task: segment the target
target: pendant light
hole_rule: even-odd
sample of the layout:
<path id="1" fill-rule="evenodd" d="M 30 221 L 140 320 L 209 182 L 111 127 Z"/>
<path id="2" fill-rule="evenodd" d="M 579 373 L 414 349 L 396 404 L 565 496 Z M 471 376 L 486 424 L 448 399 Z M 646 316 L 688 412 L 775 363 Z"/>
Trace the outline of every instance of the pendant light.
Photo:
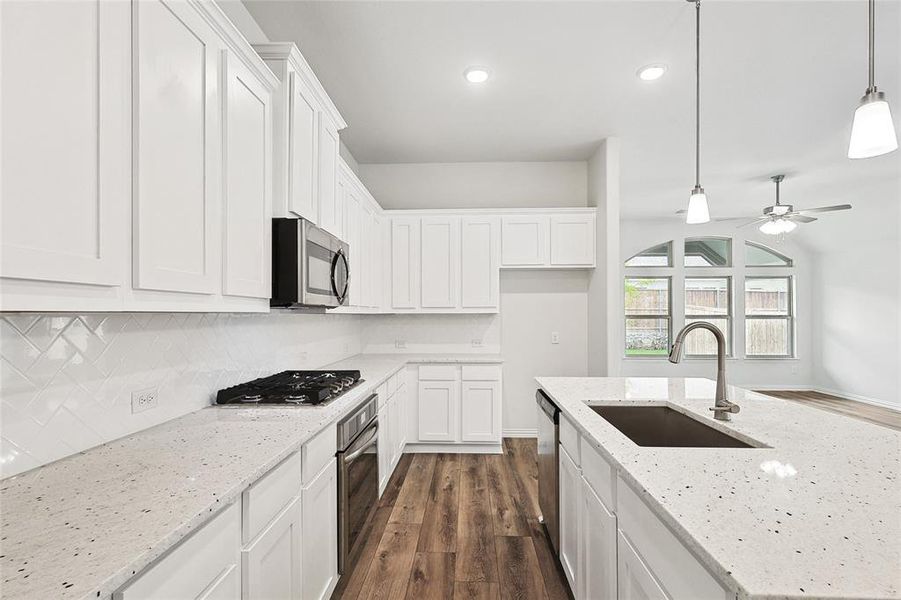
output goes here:
<path id="1" fill-rule="evenodd" d="M 686 218 L 686 224 L 695 224 L 708 223 L 710 219 L 707 198 L 703 188 L 700 184 L 700 8 L 701 4 L 700 0 L 687 0 L 695 3 L 696 13 L 696 99 L 696 115 L 696 128 L 695 179 L 695 186 L 690 195 Z"/>
<path id="2" fill-rule="evenodd" d="M 898 144 L 889 105 L 883 92 L 878 91 L 875 82 L 874 56 L 875 52 L 874 36 L 875 32 L 875 0 L 869 0 L 868 86 L 854 114 L 848 153 L 848 157 L 852 159 L 869 158 L 889 153 L 897 149 Z"/>

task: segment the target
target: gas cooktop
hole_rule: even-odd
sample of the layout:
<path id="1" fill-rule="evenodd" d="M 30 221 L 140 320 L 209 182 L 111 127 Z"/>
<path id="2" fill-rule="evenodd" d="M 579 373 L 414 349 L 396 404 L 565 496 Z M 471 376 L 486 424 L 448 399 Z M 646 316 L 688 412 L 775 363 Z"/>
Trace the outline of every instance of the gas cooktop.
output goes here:
<path id="1" fill-rule="evenodd" d="M 362 381 L 360 371 L 356 370 L 338 370 L 336 371 L 287 371 L 220 390 L 217 395 L 217 404 L 245 404 L 321 405 L 333 400 Z"/>

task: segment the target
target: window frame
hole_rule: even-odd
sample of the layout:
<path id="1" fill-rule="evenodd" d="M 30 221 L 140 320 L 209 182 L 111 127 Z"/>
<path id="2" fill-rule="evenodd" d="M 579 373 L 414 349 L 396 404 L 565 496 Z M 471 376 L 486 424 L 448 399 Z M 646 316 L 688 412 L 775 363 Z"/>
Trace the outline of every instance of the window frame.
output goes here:
<path id="1" fill-rule="evenodd" d="M 682 239 L 682 267 L 685 269 L 732 269 L 735 267 L 733 238 L 726 236 L 696 236 L 694 237 L 686 237 Z M 688 265 L 684 263 L 688 255 L 685 251 L 685 246 L 690 242 L 703 241 L 701 240 L 716 240 L 725 241 L 727 245 L 726 265 Z"/>
<path id="2" fill-rule="evenodd" d="M 628 321 L 637 319 L 648 320 L 658 320 L 665 319 L 667 323 L 667 337 L 666 348 L 668 349 L 672 346 L 673 340 L 673 275 L 636 275 L 625 274 L 623 278 L 623 292 L 625 295 L 625 286 L 628 280 L 633 279 L 658 279 L 667 281 L 667 299 L 666 314 L 642 315 L 630 315 L 626 312 L 629 310 L 624 307 L 623 320 L 623 358 L 627 359 L 650 360 L 658 360 L 665 357 L 662 355 L 630 355 L 628 352 Z"/>
<path id="3" fill-rule="evenodd" d="M 749 280 L 764 280 L 783 279 L 787 281 L 787 296 L 786 313 L 782 315 L 749 315 L 745 299 L 744 322 L 745 329 L 744 342 L 744 355 L 745 359 L 764 360 L 774 360 L 793 359 L 797 357 L 796 339 L 795 280 L 795 274 L 781 274 L 779 275 L 745 275 L 743 293 L 746 300 L 747 290 L 747 284 Z M 748 323 L 754 320 L 784 320 L 787 324 L 787 334 L 788 354 L 753 354 L 749 352 Z"/>
<path id="4" fill-rule="evenodd" d="M 733 275 L 704 275 L 696 276 L 686 273 L 683 279 L 683 299 L 687 292 L 687 281 L 691 279 L 703 279 L 718 280 L 725 279 L 727 287 L 727 313 L 723 315 L 705 315 L 688 313 L 687 302 L 683 301 L 683 314 L 685 326 L 692 321 L 705 321 L 721 319 L 726 319 L 727 329 L 724 333 L 727 340 L 726 356 L 730 358 L 734 357 L 734 296 Z M 716 359 L 718 354 L 697 354 L 685 352 L 685 357 L 695 359 Z"/>
<path id="5" fill-rule="evenodd" d="M 625 269 L 651 269 L 672 268 L 674 265 L 674 240 L 671 240 L 645 248 L 630 257 L 626 259 L 623 263 Z M 628 262 L 639 257 L 649 250 L 659 247 L 660 246 L 666 246 L 667 250 L 666 257 L 667 261 L 665 265 L 629 265 Z"/>
<path id="6" fill-rule="evenodd" d="M 745 240 L 744 244 L 745 256 L 745 268 L 756 269 L 779 269 L 794 268 L 794 260 L 791 258 L 761 243 L 750 240 Z M 776 265 L 753 265 L 747 263 L 747 247 L 750 246 L 764 251 L 774 255 L 786 261 L 786 264 Z"/>

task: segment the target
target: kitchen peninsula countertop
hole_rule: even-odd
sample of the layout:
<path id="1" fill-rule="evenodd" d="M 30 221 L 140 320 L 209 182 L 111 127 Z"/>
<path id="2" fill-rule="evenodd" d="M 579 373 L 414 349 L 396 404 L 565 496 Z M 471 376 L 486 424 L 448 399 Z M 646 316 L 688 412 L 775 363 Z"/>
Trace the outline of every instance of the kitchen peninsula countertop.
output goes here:
<path id="1" fill-rule="evenodd" d="M 538 377 L 536 381 L 592 446 L 596 447 L 668 527 L 722 584 L 741 598 L 765 599 L 806 598 L 900 598 L 901 590 L 901 432 L 810 407 L 730 386 L 728 396 L 742 408 L 728 423 L 713 420 L 708 408 L 713 405 L 715 382 L 706 379 Z M 589 403 L 664 403 L 714 427 L 769 447 L 746 449 L 639 447 L 591 409 Z"/>
<path id="2" fill-rule="evenodd" d="M 364 382 L 323 407 L 273 407 L 211 406 L 5 480 L 0 481 L 0 593 L 5 600 L 43 598 L 105 598 L 210 518 L 218 510 L 238 499 L 246 488 L 323 429 L 345 415 L 391 375 L 410 363 L 502 363 L 498 354 L 360 354 L 324 367 L 334 369 L 360 369 Z"/>

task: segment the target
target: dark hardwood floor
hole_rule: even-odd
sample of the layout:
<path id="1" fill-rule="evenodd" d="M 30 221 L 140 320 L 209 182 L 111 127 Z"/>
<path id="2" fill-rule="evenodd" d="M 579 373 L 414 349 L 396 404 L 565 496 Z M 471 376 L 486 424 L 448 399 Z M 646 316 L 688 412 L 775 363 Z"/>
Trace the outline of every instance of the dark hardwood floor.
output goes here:
<path id="1" fill-rule="evenodd" d="M 332 598 L 347 600 L 367 599 L 464 600 L 536 599 L 563 600 L 572 598 L 568 585 L 543 528 L 538 522 L 537 469 L 536 439 L 505 439 L 503 455 L 451 454 L 404 454 L 383 495 L 378 509 L 368 528 L 354 568 L 343 575 Z"/>
<path id="2" fill-rule="evenodd" d="M 819 392 L 803 390 L 763 390 L 759 393 L 797 402 L 825 410 L 841 414 L 901 431 L 901 413 L 890 409 Z"/>

